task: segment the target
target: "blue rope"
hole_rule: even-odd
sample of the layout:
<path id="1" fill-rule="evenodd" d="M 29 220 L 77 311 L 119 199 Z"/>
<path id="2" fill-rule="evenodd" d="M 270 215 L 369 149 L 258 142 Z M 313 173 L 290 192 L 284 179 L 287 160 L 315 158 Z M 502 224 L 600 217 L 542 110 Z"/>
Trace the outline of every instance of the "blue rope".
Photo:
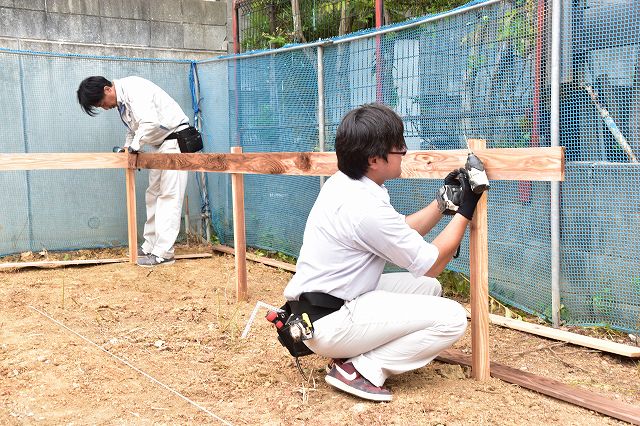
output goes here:
<path id="1" fill-rule="evenodd" d="M 199 123 L 200 103 L 200 99 L 197 98 L 196 84 L 197 70 L 197 65 L 195 61 L 191 61 L 191 64 L 189 74 L 189 80 L 192 104 L 192 106 L 194 113 L 194 127 L 198 128 Z M 208 197 L 205 195 L 203 185 L 208 187 L 208 175 L 204 173 L 203 183 L 200 178 L 196 178 L 196 180 L 201 199 L 201 214 L 204 218 L 205 215 L 210 217 L 210 210 Z M 206 226 L 206 219 L 203 224 Z"/>

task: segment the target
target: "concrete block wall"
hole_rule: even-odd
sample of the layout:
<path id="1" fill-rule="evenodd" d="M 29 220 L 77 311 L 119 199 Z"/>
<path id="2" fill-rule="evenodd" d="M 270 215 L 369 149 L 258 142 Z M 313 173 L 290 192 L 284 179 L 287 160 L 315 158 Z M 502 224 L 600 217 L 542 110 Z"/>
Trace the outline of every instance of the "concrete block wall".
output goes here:
<path id="1" fill-rule="evenodd" d="M 63 53 L 134 57 L 192 59 L 203 59 L 228 53 L 229 43 L 227 34 L 228 8 L 227 0 L 214 1 L 210 0 L 0 0 L 0 47 L 16 49 Z"/>

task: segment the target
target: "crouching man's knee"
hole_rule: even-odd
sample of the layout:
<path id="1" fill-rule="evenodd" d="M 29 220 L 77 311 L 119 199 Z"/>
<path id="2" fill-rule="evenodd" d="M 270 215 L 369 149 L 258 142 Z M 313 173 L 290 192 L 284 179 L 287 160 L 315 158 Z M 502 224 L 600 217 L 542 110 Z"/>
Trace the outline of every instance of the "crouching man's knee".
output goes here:
<path id="1" fill-rule="evenodd" d="M 454 301 L 454 307 L 451 313 L 451 325 L 452 331 L 461 336 L 465 333 L 468 323 L 466 311 L 464 307 L 460 304 Z"/>

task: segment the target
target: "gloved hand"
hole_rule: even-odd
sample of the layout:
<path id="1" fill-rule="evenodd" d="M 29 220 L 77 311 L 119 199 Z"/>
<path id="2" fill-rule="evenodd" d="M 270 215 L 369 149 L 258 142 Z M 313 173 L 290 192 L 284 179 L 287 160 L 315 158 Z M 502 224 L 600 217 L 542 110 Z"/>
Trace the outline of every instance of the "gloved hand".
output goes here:
<path id="1" fill-rule="evenodd" d="M 135 149 L 130 146 L 128 148 L 128 152 L 131 153 L 138 153 L 139 151 Z"/>
<path id="2" fill-rule="evenodd" d="M 459 168 L 452 171 L 444 178 L 444 185 L 451 185 L 460 186 L 459 176 L 460 172 Z"/>
<path id="3" fill-rule="evenodd" d="M 457 169 L 449 173 L 444 180 L 444 185 L 437 190 L 436 195 L 436 199 L 440 213 L 447 215 L 454 215 L 457 211 L 462 198 L 462 191 L 459 178 L 460 171 Z"/>
<path id="4" fill-rule="evenodd" d="M 125 151 L 124 147 L 114 146 L 112 151 L 115 153 L 124 153 Z"/>
<path id="5" fill-rule="evenodd" d="M 471 188 L 469 181 L 469 175 L 467 171 L 463 168 L 459 169 L 460 174 L 459 177 L 460 184 L 462 191 L 462 200 L 458 209 L 457 212 L 469 220 L 471 221 L 478 202 L 482 195 L 482 193 L 478 194 L 474 193 Z"/>

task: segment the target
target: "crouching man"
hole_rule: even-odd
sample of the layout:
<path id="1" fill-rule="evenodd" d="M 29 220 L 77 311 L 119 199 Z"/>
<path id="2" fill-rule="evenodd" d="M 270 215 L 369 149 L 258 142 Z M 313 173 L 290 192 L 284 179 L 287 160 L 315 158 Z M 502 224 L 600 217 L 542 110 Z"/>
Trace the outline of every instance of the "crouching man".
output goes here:
<path id="1" fill-rule="evenodd" d="M 368 104 L 347 112 L 337 130 L 335 145 L 339 170 L 325 182 L 308 218 L 295 274 L 285 289 L 284 295 L 293 311 L 309 312 L 313 324 L 313 338 L 303 341 L 314 353 L 334 359 L 326 380 L 328 384 L 342 391 L 373 401 L 391 401 L 392 393 L 383 386 L 388 377 L 425 366 L 442 351 L 452 346 L 465 332 L 467 321 L 464 308 L 455 301 L 441 297 L 441 287 L 436 278 L 452 258 L 472 217 L 480 196 L 471 191 L 467 176 L 461 175 L 462 200 L 457 212 L 439 235 L 430 243 L 423 238 L 443 217 L 436 201 L 406 217 L 392 207 L 384 181 L 400 177 L 403 157 L 406 153 L 402 120 L 392 109 L 380 104 Z M 404 268 L 409 272 L 382 274 L 386 261 Z"/>

